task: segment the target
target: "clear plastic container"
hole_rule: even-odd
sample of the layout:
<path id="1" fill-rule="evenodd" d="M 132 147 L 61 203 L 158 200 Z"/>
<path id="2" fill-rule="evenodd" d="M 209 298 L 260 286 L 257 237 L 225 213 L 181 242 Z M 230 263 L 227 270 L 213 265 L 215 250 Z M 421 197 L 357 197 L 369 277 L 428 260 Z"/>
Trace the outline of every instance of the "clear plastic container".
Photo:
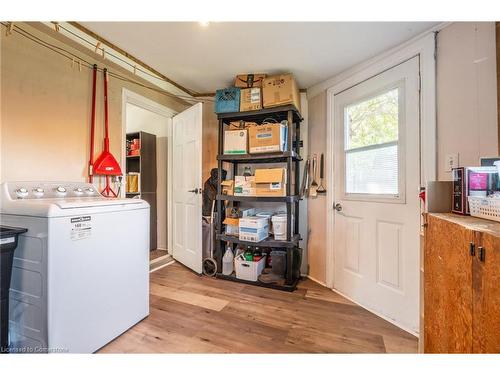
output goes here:
<path id="1" fill-rule="evenodd" d="M 234 269 L 234 255 L 231 246 L 228 246 L 222 260 L 222 273 L 225 275 L 230 275 L 233 273 Z"/>

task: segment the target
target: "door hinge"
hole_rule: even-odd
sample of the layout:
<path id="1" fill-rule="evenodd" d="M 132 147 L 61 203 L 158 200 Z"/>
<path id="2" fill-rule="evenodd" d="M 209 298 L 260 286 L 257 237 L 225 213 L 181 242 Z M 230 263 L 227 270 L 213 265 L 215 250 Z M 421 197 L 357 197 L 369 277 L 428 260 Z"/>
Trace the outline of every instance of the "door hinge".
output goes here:
<path id="1" fill-rule="evenodd" d="M 418 91 L 420 94 L 421 90 L 421 83 L 422 81 L 421 77 L 421 73 L 419 70 L 418 77 Z"/>
<path id="2" fill-rule="evenodd" d="M 469 248 L 470 256 L 475 256 L 475 244 L 472 242 L 470 242 Z"/>

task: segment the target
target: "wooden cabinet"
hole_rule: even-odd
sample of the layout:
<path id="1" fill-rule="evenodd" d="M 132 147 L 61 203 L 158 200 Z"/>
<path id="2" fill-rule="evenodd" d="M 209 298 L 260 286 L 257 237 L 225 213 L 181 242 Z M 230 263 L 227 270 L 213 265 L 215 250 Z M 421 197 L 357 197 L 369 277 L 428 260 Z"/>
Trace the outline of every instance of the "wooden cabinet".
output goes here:
<path id="1" fill-rule="evenodd" d="M 487 220 L 450 214 L 427 214 L 425 233 L 424 268 L 424 352 L 429 353 L 500 353 L 500 224 Z"/>
<path id="2" fill-rule="evenodd" d="M 477 255 L 473 260 L 473 295 L 474 299 L 473 308 L 473 351 L 479 353 L 500 353 L 500 238 L 496 235 L 486 232 L 478 232 L 476 242 L 480 244 L 480 248 L 476 249 Z"/>

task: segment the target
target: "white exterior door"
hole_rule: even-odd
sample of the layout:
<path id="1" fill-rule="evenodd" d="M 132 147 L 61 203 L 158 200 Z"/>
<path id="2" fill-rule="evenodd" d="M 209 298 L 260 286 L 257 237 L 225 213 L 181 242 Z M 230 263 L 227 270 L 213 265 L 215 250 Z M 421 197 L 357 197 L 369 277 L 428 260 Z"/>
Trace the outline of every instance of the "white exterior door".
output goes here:
<path id="1" fill-rule="evenodd" d="M 418 197 L 420 185 L 419 68 L 418 56 L 397 66 L 334 96 L 334 199 L 335 203 L 334 261 L 334 288 L 354 301 L 411 332 L 419 333 L 419 258 L 420 202 Z"/>
<path id="2" fill-rule="evenodd" d="M 202 273 L 202 148 L 202 103 L 199 103 L 173 117 L 173 140 L 172 175 L 172 198 L 173 202 L 172 213 L 172 232 L 173 258 L 198 273 Z"/>

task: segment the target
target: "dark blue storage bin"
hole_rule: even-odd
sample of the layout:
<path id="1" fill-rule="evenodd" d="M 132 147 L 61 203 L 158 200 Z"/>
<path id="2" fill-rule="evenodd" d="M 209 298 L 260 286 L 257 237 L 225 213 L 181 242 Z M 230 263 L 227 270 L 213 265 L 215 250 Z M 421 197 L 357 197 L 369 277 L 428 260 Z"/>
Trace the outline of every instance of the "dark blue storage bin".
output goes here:
<path id="1" fill-rule="evenodd" d="M 214 107 L 215 113 L 220 113 L 239 112 L 240 102 L 240 88 L 232 87 L 228 88 L 216 90 L 215 99 L 215 103 Z"/>

